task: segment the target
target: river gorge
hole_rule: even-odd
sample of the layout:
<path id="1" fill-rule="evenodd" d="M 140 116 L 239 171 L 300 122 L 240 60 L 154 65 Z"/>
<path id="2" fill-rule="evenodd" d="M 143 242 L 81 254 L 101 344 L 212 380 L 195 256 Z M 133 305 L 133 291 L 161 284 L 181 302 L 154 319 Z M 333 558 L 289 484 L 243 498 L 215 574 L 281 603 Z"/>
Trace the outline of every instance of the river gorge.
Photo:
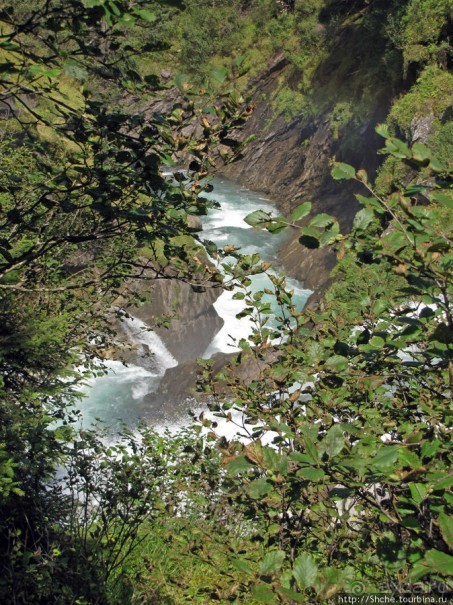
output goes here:
<path id="1" fill-rule="evenodd" d="M 156 427 L 177 426 L 186 422 L 188 409 L 197 404 L 189 392 L 189 384 L 193 380 L 197 357 L 208 358 L 237 351 L 236 341 L 250 334 L 252 327 L 249 319 L 235 317 L 244 309 L 244 301 L 234 299 L 234 291 L 224 290 L 218 296 L 218 289 L 201 308 L 200 316 L 185 318 L 182 312 L 167 329 L 150 330 L 146 318 L 151 314 L 141 309 L 122 322 L 120 329 L 126 339 L 136 350 L 128 365 L 112 360 L 106 362 L 107 371 L 105 375 L 90 379 L 83 389 L 85 396 L 80 404 L 82 425 L 90 426 L 98 419 L 113 431 L 125 424 L 133 428 L 140 420 Z M 278 254 L 287 237 L 286 232 L 271 236 L 267 231 L 254 229 L 244 222 L 244 217 L 258 208 L 275 214 L 275 206 L 271 201 L 222 177 L 215 177 L 209 197 L 219 203 L 219 207 L 211 210 L 203 220 L 201 239 L 212 241 L 220 248 L 226 245 L 238 246 L 243 254 L 260 254 L 262 259 L 273 263 L 272 271 L 277 272 L 279 268 Z M 294 290 L 294 301 L 298 308 L 302 309 L 311 293 L 300 281 L 288 278 L 288 288 Z M 160 300 L 161 309 L 170 302 L 169 309 L 175 302 L 175 297 L 194 298 L 197 308 L 199 295 L 188 287 L 181 295 L 182 286 L 178 285 L 178 290 L 172 289 L 170 295 L 174 300 Z M 270 286 L 269 278 L 263 273 L 252 277 L 252 288 L 254 292 Z"/>

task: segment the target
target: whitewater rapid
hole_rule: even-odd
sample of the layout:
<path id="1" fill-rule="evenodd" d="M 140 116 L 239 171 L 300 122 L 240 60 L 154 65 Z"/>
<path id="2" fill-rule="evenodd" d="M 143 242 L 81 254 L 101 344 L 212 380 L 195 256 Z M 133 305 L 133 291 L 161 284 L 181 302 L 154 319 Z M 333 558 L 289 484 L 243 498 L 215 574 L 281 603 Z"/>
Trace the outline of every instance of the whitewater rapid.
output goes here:
<path id="1" fill-rule="evenodd" d="M 202 239 L 213 241 L 220 248 L 226 245 L 238 246 L 242 254 L 247 255 L 259 254 L 261 259 L 276 264 L 270 272 L 278 275 L 277 254 L 286 237 L 286 233 L 271 234 L 264 230 L 255 230 L 243 220 L 248 214 L 258 209 L 275 214 L 275 205 L 269 200 L 255 193 L 234 184 L 230 180 L 216 178 L 213 192 L 208 197 L 219 203 L 220 207 L 209 211 L 208 215 L 202 219 L 203 225 Z M 237 344 L 241 338 L 246 338 L 251 335 L 254 325 L 252 320 L 247 317 L 238 319 L 237 315 L 246 307 L 244 301 L 235 299 L 236 290 L 225 290 L 215 302 L 214 307 L 218 315 L 224 320 L 224 324 L 203 353 L 202 358 L 210 358 L 216 353 L 231 353 L 239 350 Z M 286 278 L 287 288 L 294 291 L 293 300 L 298 308 L 302 309 L 312 292 L 306 289 L 297 280 Z M 266 274 L 259 274 L 251 277 L 251 293 L 266 289 L 273 290 L 272 282 Z M 270 303 L 275 315 L 279 313 L 274 297 L 265 294 L 261 301 Z M 271 319 L 270 325 L 276 325 Z M 232 257 L 229 262 L 235 263 Z"/>
<path id="2" fill-rule="evenodd" d="M 81 405 L 82 421 L 83 426 L 92 426 L 98 419 L 112 428 L 118 428 L 122 423 L 133 425 L 145 416 L 146 410 L 145 397 L 157 391 L 161 381 L 167 370 L 178 365 L 177 361 L 169 351 L 160 337 L 137 318 L 130 316 L 122 321 L 122 326 L 129 343 L 135 350 L 143 365 L 130 364 L 126 365 L 120 361 L 108 360 L 102 363 L 106 369 L 106 375 L 91 378 L 87 380 L 82 390 L 85 396 Z"/>
<path id="3" fill-rule="evenodd" d="M 135 363 L 124 365 L 118 361 L 105 361 L 107 375 L 90 379 L 84 388 L 85 398 L 81 406 L 82 421 L 85 426 L 91 426 L 97 417 L 114 431 L 124 423 L 132 427 L 142 420 L 156 427 L 181 425 L 186 421 L 181 418 L 187 413 L 188 404 L 184 407 L 166 397 L 166 386 L 159 387 L 167 371 L 177 366 L 178 362 L 168 349 L 162 338 L 137 318 L 130 316 L 122 322 L 123 331 L 134 353 Z M 243 254 L 259 254 L 264 261 L 275 262 L 286 234 L 271 235 L 267 232 L 254 229 L 244 222 L 244 216 L 260 208 L 268 212 L 276 212 L 273 203 L 259 195 L 239 187 L 226 179 L 215 178 L 213 182 L 214 188 L 208 197 L 221 204 L 219 208 L 210 210 L 206 217 L 202 217 L 203 227 L 200 239 L 212 241 L 220 248 L 226 245 L 238 246 Z M 244 309 L 245 301 L 233 299 L 234 291 L 224 291 L 214 304 L 215 311 L 224 321 L 223 326 L 211 341 L 203 354 L 204 359 L 220 352 L 228 353 L 238 350 L 237 341 L 251 334 L 253 325 L 248 318 L 237 319 L 236 315 Z M 287 286 L 294 291 L 294 301 L 298 308 L 302 309 L 311 292 L 296 281 L 287 279 Z M 253 276 L 251 288 L 253 292 L 272 287 L 269 279 L 265 274 Z M 277 314 L 275 303 L 270 296 L 269 301 Z M 181 383 L 181 398 L 185 396 Z M 278 273 L 278 266 L 272 270 Z M 178 377 L 175 385 L 178 390 Z"/>

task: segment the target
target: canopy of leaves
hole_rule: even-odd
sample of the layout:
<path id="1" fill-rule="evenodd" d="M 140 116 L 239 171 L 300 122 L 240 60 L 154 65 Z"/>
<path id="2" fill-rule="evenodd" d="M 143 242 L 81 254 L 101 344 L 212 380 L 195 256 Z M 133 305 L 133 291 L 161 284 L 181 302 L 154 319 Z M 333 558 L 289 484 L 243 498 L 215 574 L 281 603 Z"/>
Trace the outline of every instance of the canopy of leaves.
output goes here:
<path id="1" fill-rule="evenodd" d="M 122 315 L 123 307 L 141 298 L 140 289 L 130 283 L 173 278 L 184 279 L 196 287 L 220 279 L 213 267 L 193 253 L 195 243 L 188 216 L 206 213 L 207 201 L 198 196 L 209 186 L 200 180 L 214 161 L 210 155 L 213 144 L 234 126 L 244 123 L 245 101 L 238 96 L 219 99 L 215 105 L 185 81 L 164 111 L 154 107 L 161 86 L 157 80 L 132 73 L 129 58 L 144 49 L 142 43 L 134 49 L 128 36 L 156 19 L 150 7 L 117 0 L 47 1 L 32 3 L 4 2 L 0 9 L 0 108 L 2 122 L 0 136 L 0 364 L 2 375 L 0 386 L 0 517 L 1 569 L 0 592 L 18 603 L 106 603 L 108 582 L 137 539 L 137 528 L 155 507 L 150 478 L 165 474 L 154 455 L 148 459 L 153 470 L 148 478 L 133 454 L 122 445 L 108 453 L 93 433 L 74 431 L 77 413 L 72 406 L 80 397 L 79 385 L 91 372 L 102 373 L 100 362 L 111 340 L 111 314 Z M 173 165 L 177 153 L 184 151 L 191 164 L 191 176 L 173 179 L 163 176 L 162 165 Z M 202 133 L 182 135 L 184 127 L 192 132 L 202 120 Z M 203 114 L 210 109 L 210 122 Z M 132 450 L 138 445 L 129 439 Z M 54 480 L 58 466 L 60 479 Z"/>

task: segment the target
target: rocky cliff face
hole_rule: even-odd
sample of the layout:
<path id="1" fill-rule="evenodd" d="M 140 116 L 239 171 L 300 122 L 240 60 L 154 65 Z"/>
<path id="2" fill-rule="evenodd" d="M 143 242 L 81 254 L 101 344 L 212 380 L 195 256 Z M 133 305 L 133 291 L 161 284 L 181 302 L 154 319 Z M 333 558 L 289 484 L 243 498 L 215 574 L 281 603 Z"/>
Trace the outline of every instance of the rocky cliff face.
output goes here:
<path id="1" fill-rule="evenodd" d="M 279 55 L 273 59 L 264 74 L 252 86 L 256 108 L 252 117 L 238 136 L 243 139 L 254 133 L 257 137 L 248 147 L 242 159 L 225 167 L 222 172 L 230 178 L 251 189 L 265 194 L 275 201 L 280 212 L 289 215 L 291 209 L 306 200 L 313 201 L 313 213 L 325 212 L 334 215 L 339 221 L 343 229 L 348 229 L 358 208 L 351 186 L 336 182 L 330 177 L 329 160 L 334 158 L 366 168 L 371 174 L 377 169 L 376 152 L 381 143 L 374 131 L 375 124 L 385 118 L 387 105 L 379 108 L 358 127 L 351 126 L 337 137 L 333 134 L 329 114 L 321 114 L 307 118 L 299 116 L 288 123 L 281 117 L 273 117 L 270 99 L 277 89 L 281 78 L 287 78 L 288 62 Z M 281 254 L 282 262 L 290 275 L 304 282 L 305 286 L 314 290 L 323 289 L 328 282 L 330 271 L 334 264 L 333 255 L 325 250 L 308 250 L 300 247 L 295 236 L 290 237 Z M 350 143 L 345 146 L 345 137 Z"/>
<path id="2" fill-rule="evenodd" d="M 202 355 L 214 336 L 222 327 L 223 321 L 218 315 L 213 304 L 221 293 L 220 288 L 208 288 L 202 292 L 195 292 L 189 284 L 173 279 L 155 281 L 150 292 L 148 302 L 132 311 L 133 315 L 144 321 L 147 325 L 152 326 L 156 325 L 156 320 L 165 316 L 170 316 L 168 327 L 159 327 L 153 328 L 163 340 L 169 350 L 179 363 L 191 361 Z"/>

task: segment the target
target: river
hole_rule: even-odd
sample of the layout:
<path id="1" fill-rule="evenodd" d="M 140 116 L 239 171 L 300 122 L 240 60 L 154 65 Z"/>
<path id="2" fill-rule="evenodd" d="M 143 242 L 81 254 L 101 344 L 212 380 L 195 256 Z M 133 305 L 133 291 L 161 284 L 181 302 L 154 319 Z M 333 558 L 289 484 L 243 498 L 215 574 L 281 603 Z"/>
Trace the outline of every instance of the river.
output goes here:
<path id="1" fill-rule="evenodd" d="M 92 426 L 97 418 L 114 431 L 123 423 L 131 427 L 141 420 L 159 427 L 165 425 L 174 426 L 184 421 L 184 416 L 189 405 L 189 401 L 184 406 L 184 394 L 178 397 L 179 401 L 166 401 L 160 387 L 166 372 L 179 364 L 169 351 L 163 339 L 136 318 L 129 318 L 123 326 L 129 337 L 139 348 L 152 353 L 141 365 L 130 364 L 126 366 L 117 361 L 107 361 L 108 374 L 91 379 L 84 388 L 85 397 L 80 404 L 82 426 Z M 220 203 L 220 207 L 209 211 L 209 215 L 203 218 L 203 231 L 200 237 L 215 242 L 219 249 L 225 245 L 239 246 L 244 254 L 259 253 L 263 260 L 276 263 L 279 249 L 287 234 L 272 235 L 267 232 L 253 229 L 244 222 L 244 216 L 257 209 L 276 212 L 274 204 L 268 200 L 223 178 L 214 178 L 213 183 L 214 189 L 208 196 Z M 219 352 L 227 353 L 235 350 L 234 341 L 250 334 L 251 328 L 246 318 L 240 320 L 235 317 L 244 308 L 244 302 L 233 298 L 234 292 L 224 291 L 214 304 L 215 311 L 223 320 L 223 326 L 215 335 L 202 356 L 208 358 Z M 295 280 L 287 279 L 288 287 L 294 290 L 294 301 L 301 310 L 311 293 Z M 265 275 L 253 276 L 252 288 L 255 292 L 269 286 L 270 282 Z"/>

